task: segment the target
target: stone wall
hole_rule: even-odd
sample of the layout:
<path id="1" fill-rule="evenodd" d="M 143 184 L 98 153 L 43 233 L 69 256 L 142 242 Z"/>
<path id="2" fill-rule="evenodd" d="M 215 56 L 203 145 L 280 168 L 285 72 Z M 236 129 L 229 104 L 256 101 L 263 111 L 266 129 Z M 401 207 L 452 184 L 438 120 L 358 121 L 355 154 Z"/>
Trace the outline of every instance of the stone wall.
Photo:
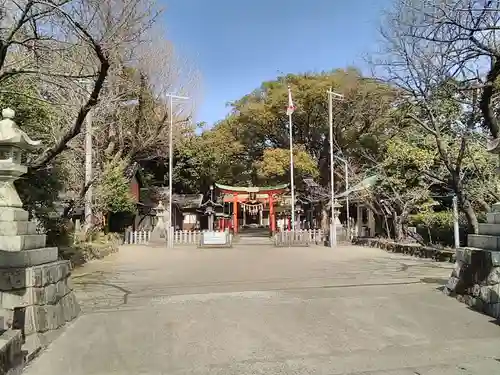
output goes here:
<path id="1" fill-rule="evenodd" d="M 37 350 L 45 345 L 45 341 L 42 335 L 49 331 L 56 330 L 75 318 L 79 313 L 80 309 L 73 292 L 70 276 L 70 265 L 68 261 L 58 261 L 25 268 L 0 269 L 0 287 L 1 293 L 0 328 L 5 329 L 17 329 L 21 330 L 25 343 L 24 350 L 30 355 L 34 354 Z"/>
<path id="2" fill-rule="evenodd" d="M 457 250 L 456 261 L 454 269 L 444 290 L 446 294 L 453 296 L 477 310 L 498 319 L 500 314 L 500 203 L 497 203 L 492 206 L 492 211 L 487 214 L 487 223 L 483 223 L 479 224 L 479 234 L 472 234 L 468 236 L 468 247 Z"/>
<path id="3" fill-rule="evenodd" d="M 8 330 L 0 335 L 0 375 L 12 375 L 21 373 L 24 363 L 24 356 L 21 349 L 23 342 L 21 332 L 17 330 Z"/>
<path id="4" fill-rule="evenodd" d="M 456 297 L 459 301 L 463 302 L 477 310 L 498 319 L 500 316 L 500 252 L 473 248 L 464 248 L 457 250 L 457 257 L 454 269 L 444 290 L 446 294 Z"/>

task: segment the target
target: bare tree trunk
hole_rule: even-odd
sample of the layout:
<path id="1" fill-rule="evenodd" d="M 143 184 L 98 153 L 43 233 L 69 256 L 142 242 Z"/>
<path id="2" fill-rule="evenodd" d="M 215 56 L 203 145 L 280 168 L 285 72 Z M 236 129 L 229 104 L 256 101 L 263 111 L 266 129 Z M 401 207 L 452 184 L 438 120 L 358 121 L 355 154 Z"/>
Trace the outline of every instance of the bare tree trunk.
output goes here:
<path id="1" fill-rule="evenodd" d="M 478 199 L 478 202 L 482 207 L 485 212 L 489 212 L 491 208 L 489 204 L 483 199 Z"/>
<path id="2" fill-rule="evenodd" d="M 326 232 L 327 231 L 329 230 L 329 217 L 328 212 L 325 207 L 324 205 L 323 205 L 321 213 L 322 213 L 321 220 L 321 229 Z"/>
<path id="3" fill-rule="evenodd" d="M 397 213 L 393 211 L 392 216 L 393 214 L 393 220 L 395 236 L 395 241 L 398 242 L 402 241 L 403 237 L 403 232 L 402 217 L 397 214 Z"/>
<path id="4" fill-rule="evenodd" d="M 475 212 L 470 201 L 462 196 L 460 195 L 459 197 L 462 209 L 466 217 L 468 225 L 468 229 L 470 233 L 476 234 L 478 233 L 478 229 L 479 225 L 476 213 Z"/>
<path id="5" fill-rule="evenodd" d="M 383 216 L 384 220 L 384 224 L 387 238 L 389 238 L 389 240 L 392 236 L 391 237 L 391 232 L 387 216 L 384 211 Z"/>

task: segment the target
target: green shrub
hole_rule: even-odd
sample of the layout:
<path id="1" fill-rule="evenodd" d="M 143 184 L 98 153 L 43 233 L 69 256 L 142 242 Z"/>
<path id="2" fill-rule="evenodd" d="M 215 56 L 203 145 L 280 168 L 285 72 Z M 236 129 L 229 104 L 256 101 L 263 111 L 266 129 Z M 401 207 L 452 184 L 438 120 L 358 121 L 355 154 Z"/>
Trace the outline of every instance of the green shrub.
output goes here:
<path id="1" fill-rule="evenodd" d="M 445 211 L 436 212 L 428 211 L 410 216 L 409 225 L 416 227 L 418 233 L 423 239 L 426 244 L 439 244 L 445 246 L 454 246 L 454 236 L 453 213 L 450 209 Z M 459 225 L 460 237 L 463 238 L 466 232 L 465 218 L 461 215 L 459 218 Z"/>
<path id="2" fill-rule="evenodd" d="M 73 267 L 78 267 L 93 259 L 101 259 L 106 256 L 117 251 L 121 240 L 120 236 L 112 233 L 108 234 L 101 232 L 93 232 L 90 239 L 87 235 L 76 234 L 74 243 L 68 246 L 60 247 L 59 252 L 60 259 L 70 260 Z"/>
<path id="3" fill-rule="evenodd" d="M 128 212 L 132 213 L 136 211 L 136 202 L 130 191 L 130 183 L 124 175 L 124 167 L 123 163 L 116 164 L 118 165 L 111 164 L 106 167 L 104 171 L 103 176 L 96 189 L 97 205 L 99 209 L 103 212 L 117 213 L 118 212 Z"/>

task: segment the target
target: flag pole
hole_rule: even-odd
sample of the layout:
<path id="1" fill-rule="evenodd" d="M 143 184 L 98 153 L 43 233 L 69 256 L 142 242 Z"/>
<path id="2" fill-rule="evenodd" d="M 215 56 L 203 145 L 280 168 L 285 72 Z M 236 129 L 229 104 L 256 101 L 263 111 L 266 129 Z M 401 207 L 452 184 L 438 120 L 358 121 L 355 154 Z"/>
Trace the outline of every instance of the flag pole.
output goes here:
<path id="1" fill-rule="evenodd" d="M 290 86 L 288 86 L 289 102 L 288 114 L 289 118 L 289 134 L 290 156 L 290 174 L 291 196 L 291 230 L 295 232 L 295 202 L 294 179 L 294 169 L 293 146 L 292 117 L 293 109 L 293 105 Z"/>

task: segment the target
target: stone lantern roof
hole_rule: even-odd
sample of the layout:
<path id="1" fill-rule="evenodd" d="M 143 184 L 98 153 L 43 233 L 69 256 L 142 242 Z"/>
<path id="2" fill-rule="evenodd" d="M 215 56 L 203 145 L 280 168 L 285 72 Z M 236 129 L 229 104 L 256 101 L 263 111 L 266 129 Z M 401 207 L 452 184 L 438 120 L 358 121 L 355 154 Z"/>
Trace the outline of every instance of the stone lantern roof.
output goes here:
<path id="1" fill-rule="evenodd" d="M 15 115 L 15 111 L 9 108 L 7 108 L 2 110 L 2 116 L 3 118 L 0 122 L 0 145 L 11 145 L 17 147 L 21 149 L 28 150 L 36 148 L 41 145 L 41 141 L 37 141 L 31 140 L 29 136 L 25 132 L 18 128 L 13 119 Z"/>

